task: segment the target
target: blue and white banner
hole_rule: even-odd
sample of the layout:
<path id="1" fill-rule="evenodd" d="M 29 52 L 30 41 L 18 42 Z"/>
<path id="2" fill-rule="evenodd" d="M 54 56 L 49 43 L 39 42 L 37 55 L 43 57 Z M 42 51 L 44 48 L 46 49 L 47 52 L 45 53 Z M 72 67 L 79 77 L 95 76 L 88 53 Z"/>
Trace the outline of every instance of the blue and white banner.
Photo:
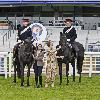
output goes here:
<path id="1" fill-rule="evenodd" d="M 31 28 L 33 39 L 34 41 L 35 39 L 34 43 L 40 43 L 46 39 L 47 33 L 46 29 L 42 24 L 38 23 L 34 23 L 32 24 L 26 28 L 20 33 L 23 34 L 24 34 L 25 31 L 27 31 L 27 29 Z"/>

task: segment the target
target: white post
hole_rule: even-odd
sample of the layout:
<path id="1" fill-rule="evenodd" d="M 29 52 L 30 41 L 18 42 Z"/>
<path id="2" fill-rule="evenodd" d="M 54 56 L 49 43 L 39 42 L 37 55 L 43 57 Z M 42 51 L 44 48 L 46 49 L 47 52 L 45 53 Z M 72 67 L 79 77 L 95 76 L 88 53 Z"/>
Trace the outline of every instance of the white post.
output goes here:
<path id="1" fill-rule="evenodd" d="M 4 55 L 4 67 L 5 75 L 5 79 L 7 79 L 7 57 L 8 56 Z"/>
<path id="2" fill-rule="evenodd" d="M 90 55 L 90 64 L 89 73 L 89 77 L 92 77 L 92 55 Z"/>
<path id="3" fill-rule="evenodd" d="M 9 56 L 9 77 L 11 77 L 11 73 L 12 63 L 12 55 L 10 51 Z"/>
<path id="4" fill-rule="evenodd" d="M 72 72 L 73 68 L 71 64 L 69 64 L 69 75 L 70 77 L 73 73 Z"/>

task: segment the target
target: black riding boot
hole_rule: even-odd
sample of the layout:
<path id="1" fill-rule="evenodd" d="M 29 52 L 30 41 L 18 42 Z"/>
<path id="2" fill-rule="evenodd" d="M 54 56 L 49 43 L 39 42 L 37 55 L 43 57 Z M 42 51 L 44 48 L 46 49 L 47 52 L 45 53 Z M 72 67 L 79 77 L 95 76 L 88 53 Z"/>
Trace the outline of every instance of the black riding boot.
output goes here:
<path id="1" fill-rule="evenodd" d="M 35 76 L 36 88 L 40 87 L 38 85 L 38 76 L 36 74 Z"/>
<path id="2" fill-rule="evenodd" d="M 42 88 L 42 76 L 43 75 L 39 76 L 39 83 Z"/>
<path id="3" fill-rule="evenodd" d="M 77 59 L 78 56 L 79 48 L 78 47 L 75 43 L 74 41 L 72 44 L 73 49 L 75 50 L 75 55 Z"/>

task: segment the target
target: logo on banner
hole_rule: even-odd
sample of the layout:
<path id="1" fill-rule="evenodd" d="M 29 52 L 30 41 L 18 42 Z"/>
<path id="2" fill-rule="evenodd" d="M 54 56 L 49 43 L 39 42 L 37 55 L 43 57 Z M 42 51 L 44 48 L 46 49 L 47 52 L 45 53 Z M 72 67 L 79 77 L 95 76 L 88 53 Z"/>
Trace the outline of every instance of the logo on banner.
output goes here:
<path id="1" fill-rule="evenodd" d="M 46 29 L 42 24 L 38 23 L 34 23 L 31 25 L 32 37 L 33 35 L 33 40 L 36 40 L 33 42 L 38 43 L 44 41 L 46 37 L 47 33 Z"/>

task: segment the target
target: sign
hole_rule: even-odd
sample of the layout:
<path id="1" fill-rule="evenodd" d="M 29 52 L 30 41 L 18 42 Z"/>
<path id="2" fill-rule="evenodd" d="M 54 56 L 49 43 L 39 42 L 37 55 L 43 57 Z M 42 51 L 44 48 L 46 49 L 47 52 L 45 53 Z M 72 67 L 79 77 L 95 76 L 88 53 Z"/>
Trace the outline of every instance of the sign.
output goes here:
<path id="1" fill-rule="evenodd" d="M 34 43 L 39 43 L 45 40 L 47 35 L 47 33 L 46 29 L 42 24 L 38 23 L 33 23 L 31 26 L 32 33 L 33 39 L 34 41 L 35 39 Z"/>
<path id="2" fill-rule="evenodd" d="M 31 28 L 33 39 L 31 40 L 35 40 L 34 43 L 40 43 L 46 39 L 47 33 L 46 29 L 42 24 L 38 23 L 34 23 L 32 24 L 26 28 L 21 32 L 21 34 L 25 34 L 23 33 L 28 30 L 30 28 Z"/>

